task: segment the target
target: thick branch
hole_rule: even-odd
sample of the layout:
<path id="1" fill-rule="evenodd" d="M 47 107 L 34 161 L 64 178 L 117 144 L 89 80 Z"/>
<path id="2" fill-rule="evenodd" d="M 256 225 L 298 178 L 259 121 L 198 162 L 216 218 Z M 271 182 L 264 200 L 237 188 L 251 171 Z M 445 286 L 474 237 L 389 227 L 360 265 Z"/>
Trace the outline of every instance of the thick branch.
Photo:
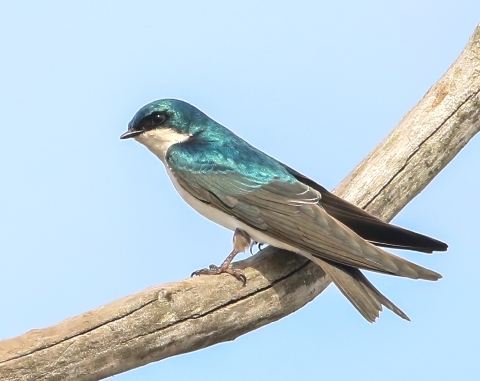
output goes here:
<path id="1" fill-rule="evenodd" d="M 195 278 L 151 288 L 41 330 L 33 330 L 19 337 L 0 342 L 0 379 L 6 380 L 98 380 L 155 361 L 233 339 L 245 333 L 281 318 L 297 310 L 320 294 L 330 282 L 321 269 L 297 255 L 270 247 L 259 254 L 235 265 L 244 269 L 248 279 L 247 287 L 239 287 L 238 281 L 229 276 Z M 480 27 L 477 27 L 465 50 L 438 83 L 432 87 L 418 105 L 406 115 L 395 130 L 340 184 L 335 193 L 366 209 L 385 220 L 390 220 L 433 179 L 480 129 Z"/>

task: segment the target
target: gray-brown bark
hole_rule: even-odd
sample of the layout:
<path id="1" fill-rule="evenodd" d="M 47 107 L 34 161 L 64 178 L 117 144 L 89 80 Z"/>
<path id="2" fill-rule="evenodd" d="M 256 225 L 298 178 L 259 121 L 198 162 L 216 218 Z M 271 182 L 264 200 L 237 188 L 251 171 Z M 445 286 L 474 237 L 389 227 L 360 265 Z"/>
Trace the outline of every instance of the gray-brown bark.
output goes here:
<path id="1" fill-rule="evenodd" d="M 244 269 L 248 280 L 247 287 L 239 287 L 238 281 L 229 276 L 195 278 L 151 288 L 47 328 L 31 331 L 19 337 L 0 342 L 0 379 L 7 380 L 97 380 L 155 361 L 233 339 L 245 333 L 281 318 L 300 308 L 321 293 L 330 282 L 318 267 L 299 256 L 270 247 L 257 255 L 237 263 L 236 267 Z M 336 188 L 335 193 L 362 207 L 385 220 L 390 220 L 433 179 L 480 129 L 480 25 L 460 56 L 438 83 L 433 86 L 415 108 L 406 115 L 395 130 Z"/>

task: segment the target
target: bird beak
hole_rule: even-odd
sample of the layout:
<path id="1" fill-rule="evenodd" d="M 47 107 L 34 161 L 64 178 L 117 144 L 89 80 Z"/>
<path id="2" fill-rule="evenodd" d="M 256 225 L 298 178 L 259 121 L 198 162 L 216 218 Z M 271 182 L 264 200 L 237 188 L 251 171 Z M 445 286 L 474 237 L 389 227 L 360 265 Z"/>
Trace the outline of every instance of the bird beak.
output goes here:
<path id="1" fill-rule="evenodd" d="M 145 131 L 141 130 L 137 131 L 132 130 L 128 130 L 120 136 L 120 139 L 127 139 L 132 138 L 139 135 Z"/>

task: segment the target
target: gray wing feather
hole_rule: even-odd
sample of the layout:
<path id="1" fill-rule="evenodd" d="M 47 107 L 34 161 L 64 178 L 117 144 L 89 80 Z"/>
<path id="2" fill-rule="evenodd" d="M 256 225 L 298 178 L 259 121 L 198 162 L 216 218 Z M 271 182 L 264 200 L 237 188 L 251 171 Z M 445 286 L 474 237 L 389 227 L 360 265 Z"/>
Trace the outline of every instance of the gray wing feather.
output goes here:
<path id="1" fill-rule="evenodd" d="M 418 279 L 436 280 L 440 278 L 440 274 L 424 268 L 387 252 L 364 240 L 343 224 L 330 216 L 319 204 L 321 196 L 319 192 L 300 182 L 290 183 L 276 180 L 263 184 L 241 176 L 228 175 L 228 182 L 223 175 L 204 175 L 181 172 L 174 172 L 177 181 L 192 195 L 218 209 L 230 214 L 250 226 L 262 230 L 276 239 L 322 259 L 348 266 L 352 266 L 374 271 Z"/>

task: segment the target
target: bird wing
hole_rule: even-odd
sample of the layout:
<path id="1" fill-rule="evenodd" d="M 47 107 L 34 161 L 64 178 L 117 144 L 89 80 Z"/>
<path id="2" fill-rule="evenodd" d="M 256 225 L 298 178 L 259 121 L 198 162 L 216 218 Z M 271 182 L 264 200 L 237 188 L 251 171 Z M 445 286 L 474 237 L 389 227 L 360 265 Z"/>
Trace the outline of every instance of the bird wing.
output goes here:
<path id="1" fill-rule="evenodd" d="M 322 194 L 292 177 L 290 181 L 273 179 L 267 180 L 259 176 L 249 176 L 233 171 L 226 172 L 224 166 L 206 171 L 186 170 L 184 165 L 180 165 L 181 156 L 167 157 L 167 163 L 179 184 L 189 193 L 201 201 L 208 203 L 213 207 L 231 215 L 249 226 L 264 231 L 267 235 L 317 257 L 331 262 L 375 271 L 418 279 L 419 278 L 437 280 L 440 275 L 391 254 L 367 242 L 343 224 L 332 217 L 319 205 Z"/>
<path id="2" fill-rule="evenodd" d="M 412 250 L 427 253 L 431 253 L 434 251 L 446 251 L 449 246 L 445 243 L 435 239 L 392 224 L 387 223 L 372 215 L 362 209 L 335 195 L 330 192 L 322 186 L 306 176 L 285 165 L 284 166 L 288 172 L 292 174 L 297 180 L 305 184 L 318 191 L 321 195 L 320 205 L 324 208 L 327 213 L 347 226 L 364 239 L 376 245 L 391 248 Z"/>

